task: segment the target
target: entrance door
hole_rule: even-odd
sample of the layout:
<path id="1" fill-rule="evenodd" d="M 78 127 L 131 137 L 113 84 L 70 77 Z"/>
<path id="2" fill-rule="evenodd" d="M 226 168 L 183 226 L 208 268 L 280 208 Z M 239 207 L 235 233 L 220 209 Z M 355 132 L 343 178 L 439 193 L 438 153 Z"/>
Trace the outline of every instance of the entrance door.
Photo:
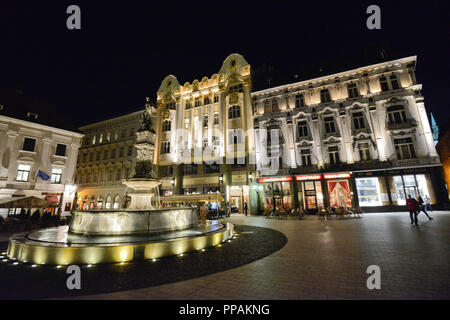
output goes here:
<path id="1" fill-rule="evenodd" d="M 241 197 L 237 196 L 231 196 L 230 198 L 230 202 L 232 213 L 241 213 Z"/>
<path id="2" fill-rule="evenodd" d="M 315 185 L 314 181 L 305 181 L 303 184 L 304 195 L 305 199 L 305 208 L 308 212 L 309 213 L 317 213 L 317 197 Z"/>

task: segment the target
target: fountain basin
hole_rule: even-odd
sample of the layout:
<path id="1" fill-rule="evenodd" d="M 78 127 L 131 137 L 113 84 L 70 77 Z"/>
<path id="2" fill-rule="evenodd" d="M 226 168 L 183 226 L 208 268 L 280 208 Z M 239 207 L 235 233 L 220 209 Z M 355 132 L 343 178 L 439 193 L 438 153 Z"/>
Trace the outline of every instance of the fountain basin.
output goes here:
<path id="1" fill-rule="evenodd" d="M 119 211 L 115 209 L 111 210 L 96 210 L 72 211 L 72 218 L 69 227 L 69 231 L 76 234 L 95 235 L 121 235 L 134 234 L 157 233 L 176 231 L 194 227 L 198 225 L 198 209 L 194 208 L 164 208 L 155 210 L 123 210 Z"/>
<path id="2" fill-rule="evenodd" d="M 157 234 L 119 236 L 99 236 L 91 237 L 70 233 L 68 226 L 49 228 L 13 235 L 10 239 L 7 254 L 10 259 L 33 264 L 59 265 L 113 263 L 150 259 L 156 259 L 167 256 L 180 254 L 198 250 L 217 245 L 231 238 L 233 234 L 233 225 L 229 223 L 208 222 L 191 229 L 157 235 Z"/>

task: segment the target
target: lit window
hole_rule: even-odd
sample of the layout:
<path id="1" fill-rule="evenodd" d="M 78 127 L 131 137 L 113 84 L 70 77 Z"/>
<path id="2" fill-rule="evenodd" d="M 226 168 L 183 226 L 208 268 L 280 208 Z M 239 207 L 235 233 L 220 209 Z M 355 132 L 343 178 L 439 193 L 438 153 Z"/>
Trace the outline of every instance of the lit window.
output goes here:
<path id="1" fill-rule="evenodd" d="M 51 183 L 56 184 L 60 184 L 61 182 L 62 173 L 62 169 L 54 168 L 52 170 L 51 179 Z"/>
<path id="2" fill-rule="evenodd" d="M 355 178 L 357 192 L 358 194 L 358 198 L 360 206 L 378 206 L 382 205 L 381 195 L 379 183 L 378 178 Z"/>
<path id="3" fill-rule="evenodd" d="M 17 181 L 26 182 L 28 181 L 29 175 L 31 169 L 32 168 L 28 165 L 19 164 L 18 167 L 17 175 L 16 179 Z"/>
<path id="4" fill-rule="evenodd" d="M 210 100 L 208 96 L 205 96 L 204 99 L 204 105 L 209 105 L 210 104 Z"/>

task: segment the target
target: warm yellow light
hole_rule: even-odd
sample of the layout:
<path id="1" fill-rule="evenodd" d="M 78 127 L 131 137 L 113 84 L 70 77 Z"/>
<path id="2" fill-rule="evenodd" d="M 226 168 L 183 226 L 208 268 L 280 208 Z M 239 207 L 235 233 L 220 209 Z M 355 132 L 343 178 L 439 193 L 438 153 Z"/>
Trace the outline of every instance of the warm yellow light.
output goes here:
<path id="1" fill-rule="evenodd" d="M 57 269 L 61 268 L 61 265 L 57 265 L 56 268 L 59 268 Z"/>
<path id="2" fill-rule="evenodd" d="M 38 265 L 34 264 L 30 267 L 34 267 L 32 268 L 38 267 L 36 266 Z"/>
<path id="3" fill-rule="evenodd" d="M 13 265 L 17 265 L 18 263 L 19 262 L 14 262 Z"/>

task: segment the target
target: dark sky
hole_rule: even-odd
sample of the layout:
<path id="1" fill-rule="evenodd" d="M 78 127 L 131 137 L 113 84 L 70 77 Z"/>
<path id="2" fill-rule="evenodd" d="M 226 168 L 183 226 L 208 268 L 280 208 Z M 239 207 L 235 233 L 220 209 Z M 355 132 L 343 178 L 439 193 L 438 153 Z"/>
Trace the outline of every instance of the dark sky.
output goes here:
<path id="1" fill-rule="evenodd" d="M 442 126 L 450 116 L 448 101 L 449 43 L 449 1 L 272 1 L 184 1 L 185 5 L 176 1 L 49 1 L 16 1 L 0 1 L 0 89 L 18 90 L 52 104 L 77 125 L 87 124 L 143 107 L 146 95 L 154 101 L 161 81 L 167 74 L 174 74 L 181 84 L 217 73 L 224 59 L 232 52 L 241 53 L 256 71 L 266 64 L 272 65 L 284 78 L 278 80 L 294 82 L 293 74 L 299 74 L 299 79 L 306 79 L 311 75 L 319 76 L 363 65 L 367 62 L 378 62 L 372 58 L 380 46 L 386 49 L 390 59 L 413 55 L 418 55 L 417 76 L 418 82 L 423 84 L 423 93 L 427 110 L 433 113 Z M 82 29 L 77 32 L 66 29 L 66 8 L 71 4 L 80 5 L 82 13 Z M 366 25 L 366 9 L 371 3 L 381 6 L 381 30 L 367 30 Z"/>

